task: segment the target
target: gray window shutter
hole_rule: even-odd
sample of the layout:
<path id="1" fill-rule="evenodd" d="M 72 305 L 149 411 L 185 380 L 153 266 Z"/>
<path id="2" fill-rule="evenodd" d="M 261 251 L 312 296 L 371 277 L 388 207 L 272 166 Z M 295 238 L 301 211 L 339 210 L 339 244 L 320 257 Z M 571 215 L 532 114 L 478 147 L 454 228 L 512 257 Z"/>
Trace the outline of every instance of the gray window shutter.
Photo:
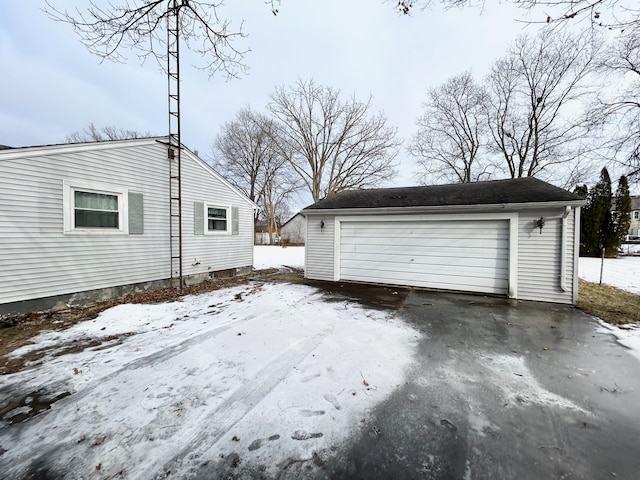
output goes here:
<path id="1" fill-rule="evenodd" d="M 238 235 L 239 233 L 239 211 L 238 207 L 231 207 L 232 215 L 232 235 Z"/>
<path id="2" fill-rule="evenodd" d="M 204 235 L 204 202 L 194 202 L 194 235 Z"/>
<path id="3" fill-rule="evenodd" d="M 143 194 L 128 192 L 128 224 L 129 234 L 133 234 L 140 235 L 144 233 L 144 209 Z"/>

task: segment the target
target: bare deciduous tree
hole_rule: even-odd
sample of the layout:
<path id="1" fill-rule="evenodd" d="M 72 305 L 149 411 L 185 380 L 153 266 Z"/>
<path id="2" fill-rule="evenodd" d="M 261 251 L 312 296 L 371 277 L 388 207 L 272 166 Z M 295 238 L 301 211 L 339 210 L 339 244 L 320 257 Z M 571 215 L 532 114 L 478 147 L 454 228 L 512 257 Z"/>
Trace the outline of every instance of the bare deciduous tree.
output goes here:
<path id="1" fill-rule="evenodd" d="M 487 88 L 489 92 L 488 118 L 492 139 L 491 148 L 502 157 L 508 174 L 513 178 L 528 176 L 538 176 L 550 167 L 566 163 L 578 158 L 582 152 L 582 143 L 588 131 L 586 122 L 580 118 L 582 101 L 589 92 L 586 76 L 593 70 L 596 48 L 588 35 L 576 36 L 543 30 L 536 38 L 525 35 L 518 38 L 506 56 L 494 64 L 487 81 Z"/>
<path id="2" fill-rule="evenodd" d="M 410 153 L 417 158 L 418 164 L 423 168 L 419 173 L 423 184 L 432 179 L 466 183 L 479 180 L 489 175 L 488 164 L 477 158 L 482 145 L 486 143 L 487 126 L 486 119 L 487 94 L 475 81 L 469 71 L 451 78 L 441 85 L 428 91 L 428 99 L 424 104 L 424 113 L 417 121 L 418 129 L 409 147 Z"/>
<path id="3" fill-rule="evenodd" d="M 216 168 L 249 198 L 260 206 L 271 235 L 276 231 L 278 210 L 283 209 L 289 198 L 299 187 L 299 182 L 292 172 L 286 156 L 282 156 L 282 150 L 275 142 L 279 136 L 274 121 L 265 115 L 252 111 L 248 106 L 238 112 L 235 120 L 224 124 L 213 148 Z M 261 213 L 256 212 L 255 222 Z"/>
<path id="4" fill-rule="evenodd" d="M 266 116 L 252 111 L 249 107 L 245 107 L 236 114 L 236 119 L 223 125 L 213 147 L 214 159 L 219 171 L 225 172 L 226 178 L 242 191 L 252 201 L 257 202 L 262 194 L 264 179 L 264 164 L 275 154 L 271 138 L 267 133 L 270 121 Z"/>
<path id="5" fill-rule="evenodd" d="M 63 142 L 66 143 L 80 143 L 84 142 L 117 140 L 128 139 L 143 138 L 152 136 L 149 132 L 142 132 L 118 128 L 114 126 L 108 126 L 100 128 L 96 127 L 94 123 L 90 123 L 80 131 L 76 131 L 64 137 Z"/>
<path id="6" fill-rule="evenodd" d="M 640 25 L 640 10 L 632 0 L 623 1 L 619 0 L 511 0 L 510 3 L 532 12 L 538 16 L 526 22 L 531 23 L 554 24 L 562 24 L 572 21 L 588 21 L 590 25 L 612 29 L 621 29 Z M 477 7 L 482 8 L 486 0 L 392 0 L 398 11 L 404 15 L 408 15 L 417 8 L 422 9 L 435 4 L 440 4 L 446 7 Z"/>
<path id="7" fill-rule="evenodd" d="M 150 56 L 156 58 L 163 71 L 166 67 L 167 43 L 167 17 L 171 12 L 172 0 L 121 0 L 120 3 L 107 2 L 106 6 L 92 0 L 87 7 L 70 12 L 55 8 L 50 1 L 46 1 L 47 7 L 45 11 L 52 19 L 71 24 L 89 51 L 104 59 L 116 61 L 124 61 L 123 48 L 135 50 L 143 63 Z M 175 3 L 180 12 L 180 36 L 186 43 L 189 49 L 201 55 L 205 63 L 200 67 L 212 75 L 220 70 L 231 78 L 246 70 L 243 60 L 246 50 L 236 48 L 236 40 L 244 36 L 241 25 L 234 29 L 229 21 L 219 14 L 219 10 L 225 5 L 222 0 L 213 1 L 181 0 Z"/>
<path id="8" fill-rule="evenodd" d="M 614 43 L 605 51 L 601 65 L 602 70 L 608 75 L 609 81 L 620 86 L 608 96 L 603 91 L 591 112 L 591 117 L 609 127 L 605 129 L 605 139 L 604 144 L 609 150 L 604 154 L 611 158 L 618 159 L 628 170 L 628 176 L 635 181 L 640 175 L 640 29 L 632 29 L 618 37 Z"/>
<path id="9" fill-rule="evenodd" d="M 278 143 L 282 151 L 311 194 L 314 202 L 343 190 L 379 185 L 382 181 L 390 179 L 395 173 L 392 162 L 397 154 L 400 143 L 396 138 L 396 129 L 387 126 L 386 117 L 381 113 L 371 114 L 371 97 L 365 102 L 358 101 L 353 97 L 346 101 L 342 101 L 338 90 L 316 84 L 313 80 L 299 80 L 293 88 L 278 87 L 271 95 L 269 110 L 278 124 Z"/>

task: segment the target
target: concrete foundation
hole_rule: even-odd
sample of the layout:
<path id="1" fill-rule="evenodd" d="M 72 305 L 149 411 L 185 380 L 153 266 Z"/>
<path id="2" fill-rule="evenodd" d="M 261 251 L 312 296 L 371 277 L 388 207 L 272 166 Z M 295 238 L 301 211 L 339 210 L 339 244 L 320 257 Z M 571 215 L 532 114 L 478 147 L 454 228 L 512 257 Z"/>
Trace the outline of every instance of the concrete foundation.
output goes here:
<path id="1" fill-rule="evenodd" d="M 72 293 L 8 303 L 0 304 L 0 318 L 5 318 L 33 311 L 40 311 L 54 309 L 59 309 L 96 302 L 104 301 L 134 293 L 178 286 L 177 282 L 170 279 L 162 279 L 154 281 L 118 286 Z M 250 273 L 253 269 L 252 265 L 214 272 L 208 272 L 184 277 L 185 285 L 189 286 L 216 279 L 229 278 Z"/>

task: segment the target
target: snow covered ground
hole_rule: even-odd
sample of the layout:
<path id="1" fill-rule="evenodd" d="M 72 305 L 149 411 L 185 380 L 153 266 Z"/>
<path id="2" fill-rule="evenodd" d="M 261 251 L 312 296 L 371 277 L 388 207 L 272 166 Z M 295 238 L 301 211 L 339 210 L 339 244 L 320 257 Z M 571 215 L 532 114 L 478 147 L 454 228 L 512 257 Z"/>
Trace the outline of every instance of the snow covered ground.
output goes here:
<path id="1" fill-rule="evenodd" d="M 618 258 L 607 258 L 604 261 L 603 274 L 603 283 L 640 295 L 640 257 L 620 257 Z M 590 282 L 598 283 L 600 278 L 601 259 L 595 258 L 581 257 L 579 261 L 579 277 Z"/>
<path id="2" fill-rule="evenodd" d="M 3 478 L 22 478 L 28 465 L 47 465 L 49 478 L 62 478 L 62 472 L 74 472 L 71 478 L 183 478 L 192 475 L 200 465 L 237 455 L 243 467 L 265 465 L 263 473 L 272 479 L 283 462 L 309 460 L 313 453 L 336 447 L 361 428 L 368 428 L 368 412 L 403 384 L 406 367 L 411 363 L 418 332 L 386 312 L 365 309 L 352 302 L 325 302 L 320 291 L 304 285 L 255 283 L 188 297 L 172 303 L 149 305 L 121 305 L 107 310 L 94 320 L 81 323 L 63 331 L 43 333 L 32 344 L 13 352 L 14 357 L 45 347 L 52 347 L 38 367 L 0 378 L 0 406 L 16 400 L 15 408 L 4 413 L 0 427 L 0 469 Z M 48 397 L 68 396 L 55 402 L 50 410 L 20 423 L 22 418 L 31 414 L 46 390 Z M 105 339 L 102 344 L 74 353 L 56 354 L 95 338 Z"/>
<path id="3" fill-rule="evenodd" d="M 319 290 L 303 285 L 257 282 L 154 305 L 119 305 L 104 312 L 97 318 L 57 332 L 42 332 L 31 344 L 13 352 L 13 357 L 44 351 L 37 367 L 0 378 L 0 405 L 13 405 L 0 413 L 0 470 L 2 478 L 22 478 L 33 465 L 46 466 L 48 477 L 58 478 L 71 471 L 71 478 L 182 478 L 191 476 L 203 465 L 231 459 L 267 478 L 276 476 L 284 464 L 313 459 L 316 452 L 338 449 L 364 429 L 371 430 L 370 412 L 407 380 L 420 334 L 393 312 L 366 309 L 353 302 L 327 302 Z M 304 247 L 259 246 L 255 251 L 256 268 L 304 266 Z M 615 327 L 602 323 L 596 331 L 613 335 L 640 360 L 640 329 Z M 620 285 L 629 288 L 640 259 L 628 258 L 617 264 L 608 262 L 624 270 Z M 532 399 L 550 399 L 541 385 L 529 382 Z M 498 357 L 486 366 L 499 373 L 505 368 L 505 358 Z M 581 276 L 592 274 L 591 259 L 580 259 Z M 509 378 L 517 360 L 508 359 Z M 34 415 L 49 403 L 52 409 Z M 519 383 L 513 390 L 523 394 Z"/>
<path id="4" fill-rule="evenodd" d="M 266 245 L 268 246 L 254 246 L 254 269 L 277 268 L 283 266 L 292 267 L 300 269 L 304 269 L 305 257 L 305 246 L 283 247 Z"/>
<path id="5" fill-rule="evenodd" d="M 640 325 L 627 325 L 621 326 L 611 325 L 601 320 L 599 321 L 601 327 L 596 331 L 599 333 L 603 333 L 613 335 L 618 343 L 626 348 L 629 353 L 640 360 Z"/>

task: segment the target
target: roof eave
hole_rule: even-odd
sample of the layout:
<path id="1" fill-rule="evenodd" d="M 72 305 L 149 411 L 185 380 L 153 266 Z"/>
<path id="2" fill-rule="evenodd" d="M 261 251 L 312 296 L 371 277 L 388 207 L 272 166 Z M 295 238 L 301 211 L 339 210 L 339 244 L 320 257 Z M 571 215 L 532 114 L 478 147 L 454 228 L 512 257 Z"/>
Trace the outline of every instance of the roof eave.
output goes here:
<path id="1" fill-rule="evenodd" d="M 67 143 L 51 145 L 20 147 L 0 150 L 0 160 L 15 159 L 57 154 L 74 153 L 97 150 L 114 149 L 122 147 L 124 145 L 136 145 L 155 144 L 165 137 L 158 136 L 154 137 L 148 137 L 132 139 L 113 140 L 92 142 L 71 143 Z"/>
<path id="2" fill-rule="evenodd" d="M 571 201 L 535 202 L 517 203 L 485 204 L 461 205 L 416 206 L 408 207 L 339 208 L 321 209 L 305 209 L 300 212 L 304 215 L 314 214 L 324 214 L 322 215 L 335 214 L 345 215 L 352 214 L 395 214 L 418 213 L 438 213 L 445 212 L 449 213 L 492 211 L 502 211 L 527 210 L 545 208 L 562 208 L 567 206 L 576 207 L 581 207 L 586 204 L 586 200 L 573 200 Z"/>

